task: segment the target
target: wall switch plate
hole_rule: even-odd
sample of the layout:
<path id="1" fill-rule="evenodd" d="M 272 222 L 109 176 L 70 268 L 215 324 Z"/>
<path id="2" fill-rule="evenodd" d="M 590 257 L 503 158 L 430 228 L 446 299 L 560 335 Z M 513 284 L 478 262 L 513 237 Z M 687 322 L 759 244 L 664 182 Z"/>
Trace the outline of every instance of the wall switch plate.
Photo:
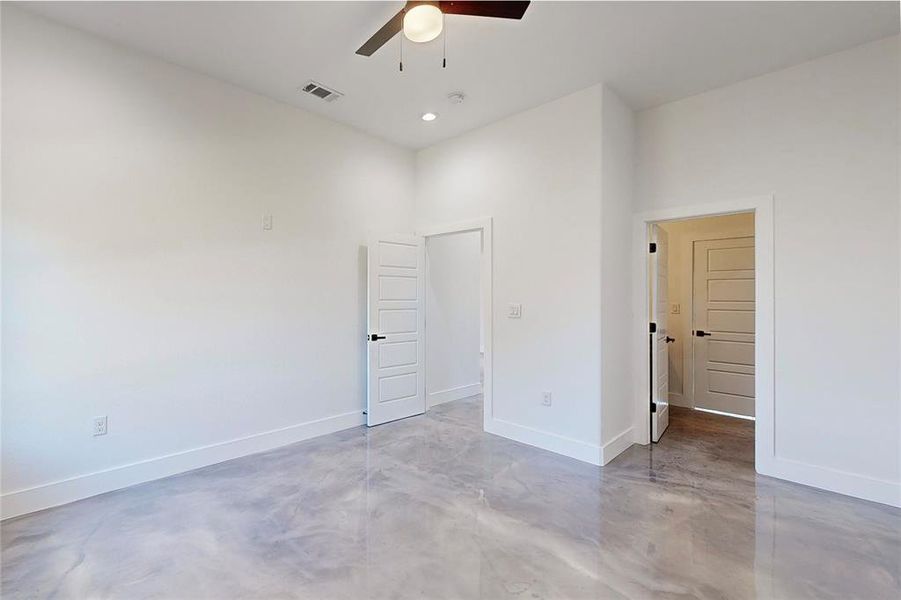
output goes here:
<path id="1" fill-rule="evenodd" d="M 508 318 L 515 319 L 521 318 L 522 312 L 522 304 L 509 304 L 508 309 Z"/>
<path id="2" fill-rule="evenodd" d="M 549 391 L 545 391 L 544 393 L 543 391 L 542 401 L 542 405 L 547 406 L 551 406 L 552 404 L 552 393 Z"/>
<path id="3" fill-rule="evenodd" d="M 263 215 L 262 220 L 262 226 L 263 230 L 273 230 L 273 217 L 270 213 L 266 215 Z"/>
<path id="4" fill-rule="evenodd" d="M 107 416 L 101 416 L 93 418 L 93 436 L 99 436 L 106 435 L 108 431 L 108 421 Z"/>
<path id="5" fill-rule="evenodd" d="M 680 304 L 676 303 L 674 303 L 673 305 L 672 303 L 671 313 L 674 314 L 680 314 L 681 308 Z"/>

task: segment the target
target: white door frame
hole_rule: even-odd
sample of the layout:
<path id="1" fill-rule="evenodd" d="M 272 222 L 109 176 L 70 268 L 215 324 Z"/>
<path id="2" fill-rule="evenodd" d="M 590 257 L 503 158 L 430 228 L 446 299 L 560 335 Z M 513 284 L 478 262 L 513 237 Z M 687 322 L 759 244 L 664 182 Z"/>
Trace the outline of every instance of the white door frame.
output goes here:
<path id="1" fill-rule="evenodd" d="M 417 230 L 416 235 L 426 238 L 477 231 L 481 233 L 482 250 L 480 254 L 480 295 L 481 323 L 484 345 L 482 393 L 483 397 L 483 430 L 487 426 L 493 414 L 492 408 L 493 402 L 493 310 L 492 293 L 493 287 L 492 220 L 489 216 L 482 218 L 442 225 L 424 227 Z M 426 323 L 425 338 L 426 349 L 428 348 L 428 313 L 424 303 Z M 426 260 L 425 282 L 429 284 L 429 273 L 428 260 Z M 428 367 L 426 350 L 425 355 L 426 386 Z"/>
<path id="2" fill-rule="evenodd" d="M 647 211 L 634 216 L 633 243 L 633 381 L 635 389 L 633 428 L 636 444 L 649 444 L 650 432 L 648 332 L 649 299 L 647 250 L 649 239 L 649 225 L 653 223 L 747 212 L 753 212 L 755 216 L 755 314 L 756 321 L 755 348 L 755 466 L 758 473 L 776 475 L 774 425 L 775 404 L 774 379 L 774 201 L 773 194 L 736 200 Z"/>

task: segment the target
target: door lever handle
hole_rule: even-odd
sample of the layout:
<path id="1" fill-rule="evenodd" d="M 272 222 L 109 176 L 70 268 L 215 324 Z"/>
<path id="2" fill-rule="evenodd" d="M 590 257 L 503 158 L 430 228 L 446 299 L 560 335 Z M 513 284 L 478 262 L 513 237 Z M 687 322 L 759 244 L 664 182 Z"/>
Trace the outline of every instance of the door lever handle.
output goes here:
<path id="1" fill-rule="evenodd" d="M 675 338 L 667 336 L 665 339 L 666 344 L 667 343 L 671 343 L 676 341 Z"/>
<path id="2" fill-rule="evenodd" d="M 702 330 L 696 330 L 695 335 L 698 337 L 703 337 L 712 336 L 712 334 L 704 331 Z"/>
<path id="3" fill-rule="evenodd" d="M 372 342 L 382 339 L 386 339 L 386 336 L 375 334 L 370 334 L 369 339 L 369 341 L 374 341 Z"/>

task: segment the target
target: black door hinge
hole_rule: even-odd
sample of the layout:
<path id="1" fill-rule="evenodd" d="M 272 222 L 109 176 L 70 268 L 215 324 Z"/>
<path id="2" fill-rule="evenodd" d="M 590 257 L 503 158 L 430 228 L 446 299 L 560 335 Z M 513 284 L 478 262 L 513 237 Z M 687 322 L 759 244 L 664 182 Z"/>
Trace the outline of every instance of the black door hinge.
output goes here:
<path id="1" fill-rule="evenodd" d="M 649 242 L 649 253 L 656 253 L 657 251 L 657 245 L 655 242 L 651 242 L 650 244 Z"/>
<path id="2" fill-rule="evenodd" d="M 656 333 L 657 329 L 657 327 L 656 323 L 651 322 L 650 324 L 649 322 L 649 332 L 652 333 Z"/>

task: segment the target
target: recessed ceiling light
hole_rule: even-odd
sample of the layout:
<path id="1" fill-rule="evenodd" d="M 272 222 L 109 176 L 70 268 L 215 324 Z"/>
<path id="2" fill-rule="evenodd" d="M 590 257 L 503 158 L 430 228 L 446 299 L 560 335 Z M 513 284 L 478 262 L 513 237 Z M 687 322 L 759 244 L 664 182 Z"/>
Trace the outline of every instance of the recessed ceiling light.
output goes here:
<path id="1" fill-rule="evenodd" d="M 428 122 L 434 121 L 438 116 L 436 113 L 428 112 L 425 113 L 421 115 L 421 120 Z"/>

